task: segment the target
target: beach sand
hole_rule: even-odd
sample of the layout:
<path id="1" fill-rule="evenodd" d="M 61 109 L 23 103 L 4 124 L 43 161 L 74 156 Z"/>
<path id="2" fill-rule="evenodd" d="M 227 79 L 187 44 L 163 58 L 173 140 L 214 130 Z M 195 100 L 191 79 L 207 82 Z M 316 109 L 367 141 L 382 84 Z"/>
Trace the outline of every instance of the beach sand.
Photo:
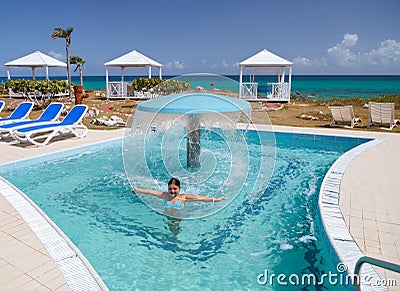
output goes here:
<path id="1" fill-rule="evenodd" d="M 256 124 L 266 124 L 301 127 L 324 128 L 329 128 L 332 120 L 332 117 L 328 105 L 353 105 L 355 116 L 361 119 L 361 122 L 357 124 L 353 130 L 378 131 L 385 131 L 378 127 L 368 128 L 368 108 L 364 105 L 368 102 L 351 102 L 351 100 L 318 102 L 311 100 L 298 100 L 292 99 L 290 104 L 286 103 L 276 105 L 273 103 L 268 104 L 264 102 L 255 101 L 251 103 L 253 108 L 252 117 L 252 122 Z M 90 129 L 114 129 L 119 127 L 110 127 L 103 125 L 97 125 L 93 124 L 93 120 L 106 115 L 109 119 L 112 115 L 122 118 L 125 122 L 128 118 L 129 114 L 133 113 L 137 103 L 143 101 L 113 99 L 109 101 L 103 97 L 95 96 L 106 92 L 102 91 L 95 91 L 87 91 L 88 97 L 83 99 L 82 103 L 89 105 L 89 110 L 96 107 L 99 111 L 99 115 L 95 117 L 85 117 L 83 121 L 86 126 Z M 24 99 L 13 99 L 3 95 L 0 99 L 6 101 L 6 106 L 0 113 L 0 117 L 6 117 L 10 115 L 11 110 L 20 102 Z M 31 119 L 37 118 L 41 113 L 42 109 L 34 109 L 30 115 Z M 395 118 L 400 119 L 400 108 L 395 111 Z M 394 128 L 391 132 L 400 132 L 400 126 Z M 66 102 L 67 109 L 75 104 Z M 280 107 L 282 109 L 275 110 Z M 344 104 L 337 104 L 341 102 Z"/>

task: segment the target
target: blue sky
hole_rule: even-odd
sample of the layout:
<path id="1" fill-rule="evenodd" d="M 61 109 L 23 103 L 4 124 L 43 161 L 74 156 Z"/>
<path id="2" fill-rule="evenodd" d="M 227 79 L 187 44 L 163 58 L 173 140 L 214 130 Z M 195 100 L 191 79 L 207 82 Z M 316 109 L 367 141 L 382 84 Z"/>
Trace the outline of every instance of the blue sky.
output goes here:
<path id="1" fill-rule="evenodd" d="M 105 75 L 104 63 L 133 50 L 137 50 L 163 64 L 163 75 L 177 75 L 189 73 L 239 74 L 238 63 L 263 49 L 268 50 L 294 63 L 293 74 L 400 74 L 400 0 L 294 0 L 278 1 L 256 0 L 220 0 L 185 1 L 177 0 L 127 1 L 123 0 L 105 1 L 73 0 L 65 1 L 43 0 L 22 0 L 2 2 L 1 27 L 0 76 L 6 76 L 5 63 L 38 50 L 65 61 L 65 39 L 52 40 L 51 35 L 55 27 L 74 27 L 69 55 L 76 55 L 85 58 L 84 75 Z M 11 68 L 11 75 L 30 76 L 30 69 Z M 127 69 L 125 75 L 147 74 L 145 69 Z M 61 75 L 56 69 L 50 69 L 50 75 Z M 111 74 L 119 75 L 121 70 L 115 69 Z M 36 70 L 36 76 L 45 74 L 40 70 Z"/>

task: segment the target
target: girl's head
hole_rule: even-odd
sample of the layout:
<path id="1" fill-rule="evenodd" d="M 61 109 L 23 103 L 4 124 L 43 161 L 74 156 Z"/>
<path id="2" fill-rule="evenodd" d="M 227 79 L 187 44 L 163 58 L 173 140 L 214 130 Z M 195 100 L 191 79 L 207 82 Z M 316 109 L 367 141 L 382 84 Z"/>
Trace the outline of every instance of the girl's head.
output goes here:
<path id="1" fill-rule="evenodd" d="M 180 182 L 179 180 L 175 178 L 171 178 L 168 183 L 168 192 L 171 196 L 175 196 L 179 194 L 180 186 Z"/>
<path id="2" fill-rule="evenodd" d="M 168 183 L 168 186 L 172 185 L 172 184 L 177 186 L 180 187 L 180 181 L 176 178 L 171 178 Z"/>

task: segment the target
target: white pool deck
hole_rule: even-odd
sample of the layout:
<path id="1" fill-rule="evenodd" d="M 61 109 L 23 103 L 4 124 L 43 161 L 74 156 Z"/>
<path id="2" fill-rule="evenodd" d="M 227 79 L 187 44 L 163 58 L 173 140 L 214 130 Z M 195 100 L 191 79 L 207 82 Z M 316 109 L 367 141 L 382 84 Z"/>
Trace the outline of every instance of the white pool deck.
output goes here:
<path id="1" fill-rule="evenodd" d="M 400 265 L 400 135 L 388 132 L 372 132 L 338 129 L 296 128 L 292 127 L 274 126 L 275 131 L 316 134 L 374 138 L 382 141 L 355 156 L 346 167 L 339 186 L 339 206 L 345 222 L 344 226 L 350 232 L 351 236 L 363 254 L 395 263 Z M 65 268 L 54 257 L 52 250 L 43 240 L 43 233 L 39 235 L 34 232 L 34 227 L 21 216 L 17 207 L 13 207 L 7 199 L 7 191 L 0 187 L 0 290 L 68 290 L 75 289 Z M 22 146 L 15 142 L 0 141 L 0 165 L 6 163 L 103 141 L 123 137 L 123 130 L 104 131 L 90 130 L 87 137 L 83 139 L 71 138 L 63 140 L 55 140 L 44 147 Z M 374 268 L 382 278 L 396 280 L 397 286 L 388 288 L 392 290 L 400 290 L 400 275 L 390 271 Z M 107 289 L 99 283 L 98 289 Z"/>

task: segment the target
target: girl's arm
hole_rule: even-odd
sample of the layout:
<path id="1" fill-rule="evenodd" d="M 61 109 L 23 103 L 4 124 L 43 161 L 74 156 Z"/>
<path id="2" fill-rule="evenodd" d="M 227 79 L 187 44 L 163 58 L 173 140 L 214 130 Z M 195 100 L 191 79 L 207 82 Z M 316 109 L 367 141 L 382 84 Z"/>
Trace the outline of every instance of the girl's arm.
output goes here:
<path id="1" fill-rule="evenodd" d="M 133 194 L 139 194 L 137 193 L 152 195 L 157 197 L 162 198 L 164 192 L 153 190 L 137 188 L 133 188 L 132 191 Z"/>
<path id="2" fill-rule="evenodd" d="M 186 194 L 180 195 L 182 196 L 184 195 L 184 199 L 189 202 L 189 201 L 193 201 L 210 202 L 219 202 L 225 200 L 225 198 L 224 197 L 218 198 L 211 197 L 205 196 L 201 196 Z"/>

